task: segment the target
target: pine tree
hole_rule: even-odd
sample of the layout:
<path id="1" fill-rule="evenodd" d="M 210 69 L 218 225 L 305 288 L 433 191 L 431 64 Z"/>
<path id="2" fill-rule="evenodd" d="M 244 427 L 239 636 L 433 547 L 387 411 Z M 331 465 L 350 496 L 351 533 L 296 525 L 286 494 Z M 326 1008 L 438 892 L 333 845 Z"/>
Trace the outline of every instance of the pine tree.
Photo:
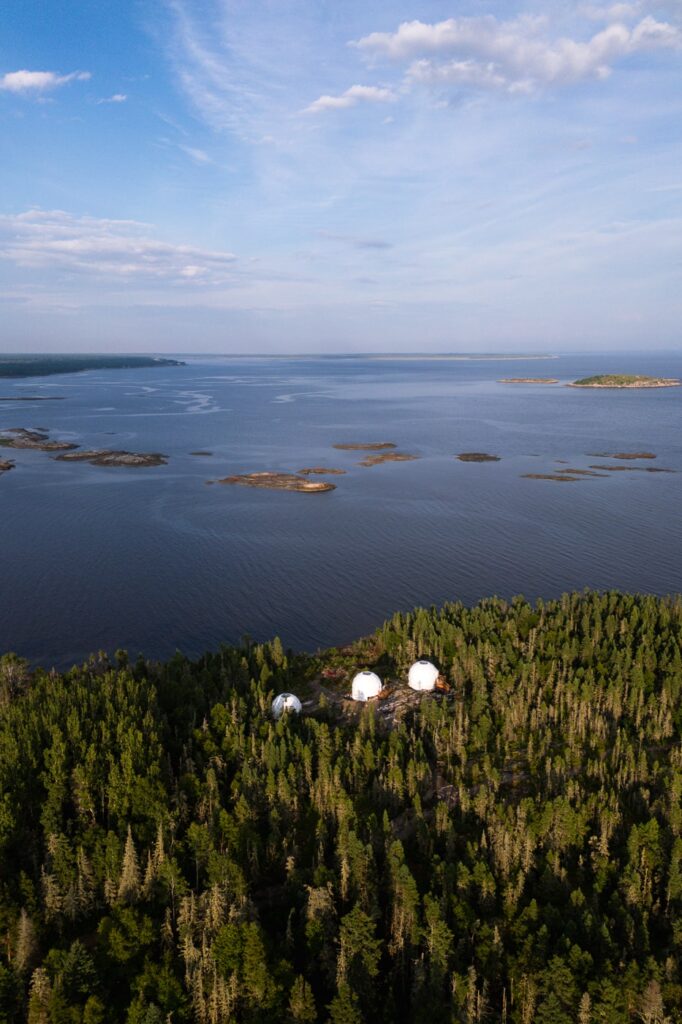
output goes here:
<path id="1" fill-rule="evenodd" d="M 16 947 L 14 961 L 16 970 L 21 974 L 30 970 L 36 953 L 36 943 L 34 926 L 31 919 L 24 908 L 22 908 L 17 926 Z"/>
<path id="2" fill-rule="evenodd" d="M 130 826 L 129 825 L 124 851 L 120 877 L 117 893 L 118 901 L 125 904 L 131 904 L 138 901 L 140 894 L 140 875 L 137 855 Z"/>
<path id="3" fill-rule="evenodd" d="M 52 986 L 47 971 L 43 968 L 38 968 L 34 971 L 31 979 L 27 1023 L 32 1024 L 50 1024 L 50 1006 L 52 995 Z"/>
<path id="4" fill-rule="evenodd" d="M 330 1015 L 328 1024 L 364 1024 L 364 1020 L 359 1008 L 357 996 L 353 992 L 348 985 L 344 983 L 340 986 L 337 994 L 332 1001 L 328 1008 Z"/>
<path id="5" fill-rule="evenodd" d="M 292 985 L 289 1002 L 289 1013 L 292 1020 L 298 1023 L 313 1022 L 317 1020 L 317 1012 L 312 989 L 303 977 L 298 975 Z"/>

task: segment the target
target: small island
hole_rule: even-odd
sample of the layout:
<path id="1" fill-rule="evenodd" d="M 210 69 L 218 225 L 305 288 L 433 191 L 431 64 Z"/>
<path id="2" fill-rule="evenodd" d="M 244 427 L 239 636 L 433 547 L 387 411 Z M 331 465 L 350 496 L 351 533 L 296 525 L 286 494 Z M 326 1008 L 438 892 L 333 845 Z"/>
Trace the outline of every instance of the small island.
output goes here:
<path id="1" fill-rule="evenodd" d="M 168 457 L 159 453 L 134 453 L 123 450 L 83 450 L 55 456 L 55 461 L 81 462 L 87 462 L 92 465 L 102 467 L 148 467 L 166 465 Z"/>
<path id="2" fill-rule="evenodd" d="M 213 451 L 202 450 L 194 451 L 190 453 L 192 456 L 199 457 L 210 457 L 213 455 Z"/>
<path id="3" fill-rule="evenodd" d="M 58 451 L 65 451 L 77 448 L 76 444 L 51 440 L 47 431 L 30 429 L 19 427 L 0 430 L 0 446 L 21 450 Z"/>
<path id="4" fill-rule="evenodd" d="M 585 388 L 631 389 L 673 387 L 682 386 L 682 380 L 671 378 L 663 378 L 640 375 L 616 374 L 603 374 L 580 379 L 567 385 L 568 387 Z"/>
<path id="5" fill-rule="evenodd" d="M 334 468 L 318 467 L 308 467 L 298 470 L 299 475 L 307 476 L 314 475 L 346 475 L 346 470 Z"/>
<path id="6" fill-rule="evenodd" d="M 14 461 L 10 460 L 0 460 L 0 474 L 7 472 L 15 467 Z"/>
<path id="7" fill-rule="evenodd" d="M 328 482 L 312 481 L 298 474 L 264 471 L 245 474 L 235 475 L 217 480 L 221 484 L 230 484 L 256 488 L 291 491 L 303 493 L 321 493 L 335 490 L 335 485 Z"/>
<path id="8" fill-rule="evenodd" d="M 578 481 L 579 477 L 567 473 L 555 474 L 528 473 L 520 475 L 525 479 L 542 480 L 561 482 L 573 482 Z"/>
<path id="9" fill-rule="evenodd" d="M 636 472 L 659 473 L 676 473 L 677 471 L 673 469 L 661 467 L 639 466 L 608 465 L 592 464 L 590 468 L 598 471 L 621 472 Z"/>
<path id="10" fill-rule="evenodd" d="M 499 456 L 486 453 L 476 452 L 464 452 L 466 453 L 461 453 L 456 456 L 459 461 L 466 462 L 475 462 L 479 463 L 488 462 L 496 462 L 501 460 Z"/>
<path id="11" fill-rule="evenodd" d="M 648 452 L 624 453 L 610 453 L 599 452 L 595 453 L 588 453 L 589 457 L 608 458 L 622 460 L 650 460 L 658 458 L 654 453 Z"/>
<path id="12" fill-rule="evenodd" d="M 509 384 L 558 384 L 559 380 L 555 378 L 545 378 L 539 377 L 535 378 L 531 377 L 520 377 L 516 378 L 507 378 L 499 380 L 498 383 Z"/>
<path id="13" fill-rule="evenodd" d="M 390 451 L 369 455 L 357 464 L 363 467 L 370 467 L 388 462 L 402 462 L 413 461 L 420 457 L 410 454 Z"/>

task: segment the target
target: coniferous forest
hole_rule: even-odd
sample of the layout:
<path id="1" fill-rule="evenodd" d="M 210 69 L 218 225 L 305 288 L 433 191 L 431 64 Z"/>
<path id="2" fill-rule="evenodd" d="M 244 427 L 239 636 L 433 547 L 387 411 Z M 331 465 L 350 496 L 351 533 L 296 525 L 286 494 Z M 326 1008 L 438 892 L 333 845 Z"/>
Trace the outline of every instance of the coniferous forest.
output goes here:
<path id="1" fill-rule="evenodd" d="M 36 1024 L 190 1024 L 417 1022 L 511 1022 L 515 1024 L 682 1023 L 682 601 L 610 593 L 569 595 L 552 602 L 485 600 L 472 610 L 457 604 L 392 617 L 372 638 L 315 656 L 289 654 L 278 642 L 227 647 L 193 662 L 178 654 L 165 664 L 99 656 L 65 674 L 36 670 L 10 654 L 0 661 L 0 1021 Z M 403 686 L 408 665 L 420 655 L 436 662 L 451 692 L 424 695 L 387 719 L 378 703 L 360 708 L 328 699 L 320 684 L 347 692 L 353 671 L 367 667 Z M 271 699 L 284 689 L 301 695 L 305 713 L 272 720 Z"/>

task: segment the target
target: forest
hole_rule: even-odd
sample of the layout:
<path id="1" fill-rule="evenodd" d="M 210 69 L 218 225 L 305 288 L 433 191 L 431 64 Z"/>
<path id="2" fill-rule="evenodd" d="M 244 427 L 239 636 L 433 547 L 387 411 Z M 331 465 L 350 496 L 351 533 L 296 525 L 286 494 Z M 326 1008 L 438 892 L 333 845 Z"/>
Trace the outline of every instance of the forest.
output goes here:
<path id="1" fill-rule="evenodd" d="M 226 646 L 193 662 L 179 653 L 164 664 L 101 654 L 63 674 L 32 668 L 10 653 L 0 663 L 0 1021 L 36 1024 L 262 1024 L 273 1022 L 464 1024 L 612 1024 L 682 1022 L 682 599 L 586 592 L 548 601 L 486 599 L 471 609 L 458 603 L 395 615 L 374 634 L 347 647 L 305 656 L 286 651 L 279 641 Z M 449 693 L 427 693 L 387 721 L 377 703 L 362 706 L 330 701 L 321 687 L 347 693 L 353 671 L 368 667 L 400 687 L 416 657 L 429 657 L 449 684 Z M 301 696 L 305 713 L 272 720 L 271 698 L 285 689 Z"/>

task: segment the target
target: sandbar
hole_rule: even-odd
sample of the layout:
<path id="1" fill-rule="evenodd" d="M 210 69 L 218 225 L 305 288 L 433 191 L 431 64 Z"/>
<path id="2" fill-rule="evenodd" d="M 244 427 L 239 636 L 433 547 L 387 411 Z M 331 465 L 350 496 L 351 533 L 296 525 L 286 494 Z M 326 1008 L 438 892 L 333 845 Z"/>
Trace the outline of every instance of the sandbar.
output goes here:
<path id="1" fill-rule="evenodd" d="M 388 442 L 371 442 L 369 443 L 347 443 L 333 444 L 334 449 L 348 451 L 381 451 L 390 449 L 394 449 L 398 446 L 394 443 Z"/>
<path id="2" fill-rule="evenodd" d="M 518 378 L 509 378 L 501 379 L 497 382 L 505 384 L 558 384 L 560 379 L 552 378 L 533 378 L 529 377 L 525 378 L 522 377 Z"/>

